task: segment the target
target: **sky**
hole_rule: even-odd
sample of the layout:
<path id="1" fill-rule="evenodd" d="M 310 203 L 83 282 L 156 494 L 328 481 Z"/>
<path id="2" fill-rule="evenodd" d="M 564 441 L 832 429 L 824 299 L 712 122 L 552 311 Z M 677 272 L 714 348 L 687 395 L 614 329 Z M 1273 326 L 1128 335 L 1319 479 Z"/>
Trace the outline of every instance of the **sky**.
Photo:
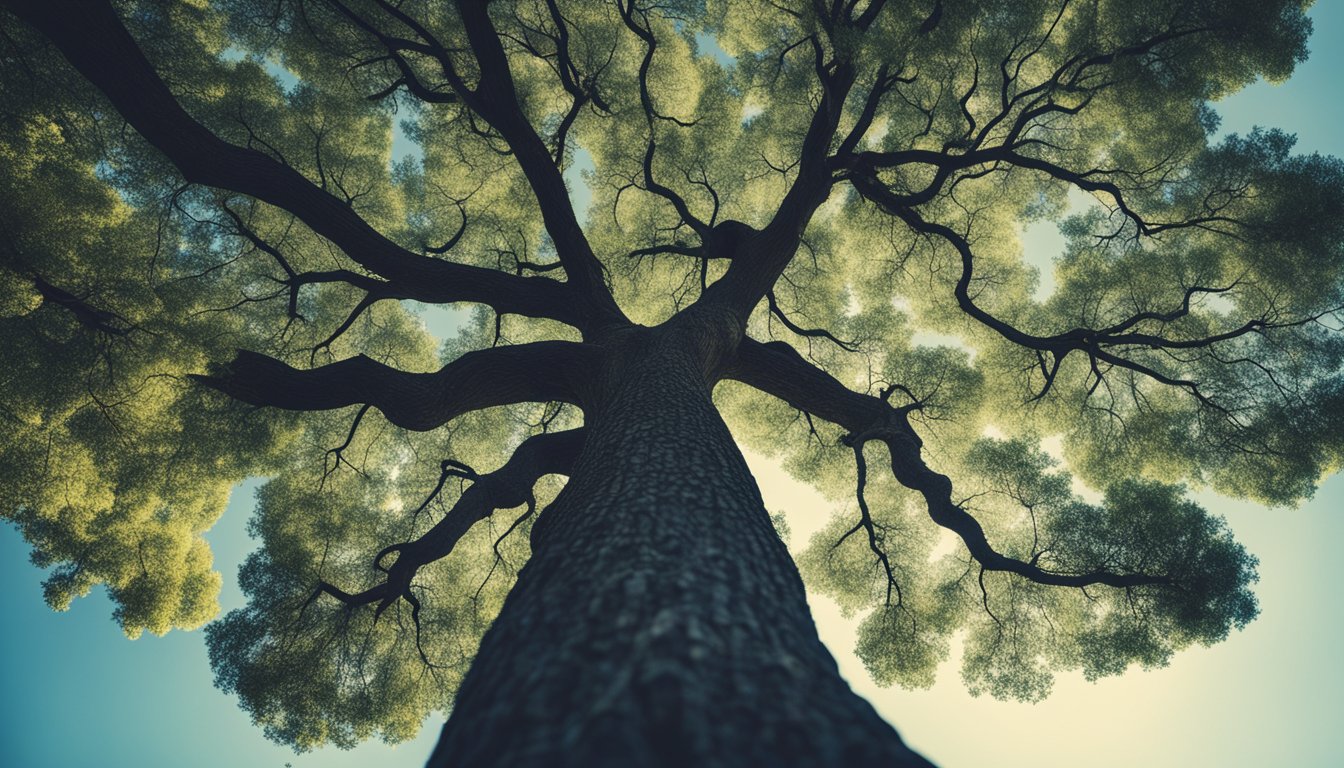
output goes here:
<path id="1" fill-rule="evenodd" d="M 928 692 L 876 688 L 852 652 L 855 627 L 825 598 L 811 598 L 820 631 L 855 690 L 873 703 L 911 745 L 941 766 L 1002 765 L 1176 768 L 1209 765 L 1231 768 L 1272 765 L 1319 768 L 1344 765 L 1344 741 L 1338 732 L 1344 712 L 1344 663 L 1337 650 L 1344 628 L 1337 543 L 1344 540 L 1344 475 L 1336 475 L 1302 508 L 1269 510 L 1203 493 L 1196 499 L 1227 518 L 1238 539 L 1259 558 L 1261 618 L 1219 645 L 1179 652 L 1168 667 L 1088 683 L 1077 674 L 1059 676 L 1051 697 L 1035 706 L 970 697 L 960 681 L 955 651 Z M 64 613 L 53 613 L 41 600 L 42 571 L 28 562 L 28 548 L 13 527 L 0 526 L 0 681 L 0 763 L 18 768 L 136 768 L 161 766 L 295 768 L 422 766 L 438 733 L 438 717 L 432 715 L 419 738 L 392 748 L 374 741 L 349 752 L 330 748 L 300 755 L 266 741 L 232 699 L 213 688 L 201 630 L 128 641 L 111 619 L 112 607 L 100 588 Z M 1245 133 L 1258 124 L 1296 132 L 1299 151 L 1344 155 L 1344 1 L 1321 0 L 1311 14 L 1316 26 L 1311 57 L 1285 85 L 1257 84 L 1217 105 L 1224 132 Z M 788 513 L 792 545 L 801 545 L 830 517 L 829 505 L 812 489 L 791 479 L 767 458 L 747 456 L 770 510 Z M 220 601 L 225 611 L 244 604 L 236 579 L 238 566 L 254 545 L 244 530 L 258 480 L 237 488 L 220 523 L 207 535 L 226 584 Z M 1063 241 L 1039 225 L 1024 234 L 1033 262 L 1045 268 Z M 445 333 L 451 314 L 427 314 L 430 329 Z M 415 151 L 400 138 L 396 152 Z"/>

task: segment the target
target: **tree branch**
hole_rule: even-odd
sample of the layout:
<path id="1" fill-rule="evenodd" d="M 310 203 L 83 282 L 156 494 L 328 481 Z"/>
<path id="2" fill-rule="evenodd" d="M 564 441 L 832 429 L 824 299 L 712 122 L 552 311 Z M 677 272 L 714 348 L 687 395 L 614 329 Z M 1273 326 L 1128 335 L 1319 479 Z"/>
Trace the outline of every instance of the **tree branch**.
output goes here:
<path id="1" fill-rule="evenodd" d="M 589 312 L 607 320 L 623 320 L 624 316 L 606 286 L 603 269 L 580 226 L 559 168 L 541 138 L 523 113 L 505 53 L 492 23 L 485 3 L 467 2 L 458 5 L 471 47 L 480 67 L 480 80 L 476 89 L 464 101 L 487 120 L 509 144 L 537 199 L 544 222 L 569 281 Z M 447 51 L 437 53 L 446 59 Z"/>
<path id="2" fill-rule="evenodd" d="M 3 0 L 3 4 L 48 37 L 82 75 L 103 92 L 112 104 L 147 141 L 165 154 L 189 182 L 235 191 L 287 210 L 363 267 L 403 287 L 406 297 L 429 303 L 478 302 L 510 314 L 550 318 L 578 326 L 585 322 L 569 286 L 544 278 L 531 278 L 430 258 L 406 250 L 379 233 L 343 201 L 316 186 L 297 171 L 264 153 L 225 142 L 188 114 L 174 98 L 107 2 L 76 2 L 72 0 Z"/>
<path id="3" fill-rule="evenodd" d="M 115 312 L 96 308 L 89 304 L 86 297 L 82 298 L 52 284 L 39 275 L 33 274 L 32 279 L 34 287 L 41 296 L 44 302 L 59 306 L 69 311 L 80 324 L 91 330 L 111 336 L 124 337 L 139 327 Z"/>
<path id="4" fill-rule="evenodd" d="M 855 343 L 842 341 L 825 329 L 808 329 L 799 326 L 789 319 L 779 306 L 773 290 L 768 292 L 766 296 L 770 313 L 779 320 L 789 330 L 797 335 L 807 338 L 823 338 L 833 343 L 844 351 L 853 352 L 858 351 L 858 347 Z"/>
<path id="5" fill-rule="evenodd" d="M 597 347 L 573 342 L 547 341 L 468 352 L 434 373 L 402 372 L 362 355 L 305 371 L 259 353 L 240 350 L 231 365 L 217 374 L 192 377 L 244 403 L 303 411 L 331 410 L 355 404 L 369 404 L 379 409 L 390 422 L 406 429 L 421 431 L 435 428 L 462 414 L 484 408 L 515 403 L 557 401 L 580 404 L 586 388 L 586 376 L 596 367 L 600 353 Z"/>
<path id="6" fill-rule="evenodd" d="M 495 471 L 482 475 L 464 475 L 472 482 L 441 520 L 422 535 L 414 540 L 385 547 L 375 555 L 372 566 L 385 574 L 384 582 L 353 596 L 323 581 L 318 584 L 309 602 L 325 592 L 351 607 L 379 602 L 375 615 L 380 615 L 398 599 L 409 598 L 411 583 L 419 568 L 447 557 L 475 523 L 487 518 L 496 510 L 516 507 L 532 501 L 532 488 L 540 478 L 549 474 L 568 474 L 582 449 L 586 435 L 585 428 L 534 435 L 523 441 L 504 465 Z M 439 493 L 446 478 L 462 466 L 450 461 L 443 461 L 441 479 L 421 509 Z M 383 565 L 383 560 L 394 553 L 397 559 L 389 566 Z"/>
<path id="7" fill-rule="evenodd" d="M 850 61 L 826 61 L 821 43 L 813 36 L 812 41 L 821 95 L 800 148 L 797 175 L 768 224 L 758 233 L 747 239 L 740 253 L 734 255 L 729 270 L 705 294 L 705 299 L 726 304 L 744 320 L 766 295 L 791 261 L 801 242 L 802 236 L 815 211 L 828 198 L 834 182 L 828 162 L 831 143 L 839 124 L 846 99 L 856 79 L 855 69 Z"/>
<path id="8" fill-rule="evenodd" d="M 1034 399 L 1040 399 L 1050 388 L 1063 358 L 1074 351 L 1087 355 L 1099 384 L 1102 376 L 1097 367 L 1098 361 L 1139 373 L 1160 383 L 1184 389 L 1203 405 L 1218 411 L 1236 424 L 1230 411 L 1203 391 L 1198 382 L 1169 375 L 1149 365 L 1117 353 L 1120 348 L 1140 348 L 1170 350 L 1210 348 L 1217 344 L 1273 329 L 1296 327 L 1308 324 L 1342 308 L 1334 306 L 1319 313 L 1277 321 L 1265 316 L 1251 319 L 1230 330 L 1188 339 L 1174 339 L 1154 334 L 1129 330 L 1144 320 L 1168 322 L 1187 314 L 1191 296 L 1198 291 L 1213 293 L 1221 289 L 1188 289 L 1178 310 L 1165 314 L 1140 313 L 1101 330 L 1079 327 L 1046 337 L 1025 332 L 978 306 L 970 295 L 974 264 L 974 254 L 966 238 L 946 225 L 925 220 L 918 212 L 906 207 L 889 207 L 883 200 L 881 191 L 861 182 L 858 187 L 863 195 L 877 202 L 918 232 L 936 236 L 953 246 L 960 256 L 962 272 L 954 288 L 956 300 L 963 311 L 1007 340 L 1036 352 L 1046 384 Z M 1047 370 L 1042 353 L 1051 354 L 1054 363 Z"/>
<path id="9" fill-rule="evenodd" d="M 457 5 L 479 72 L 479 80 L 473 89 L 458 74 L 450 52 L 434 34 L 396 5 L 380 0 L 376 4 L 421 40 L 413 43 L 390 36 L 337 0 L 329 0 L 348 18 L 379 41 L 395 58 L 400 47 L 408 47 L 437 61 L 458 98 L 473 112 L 481 116 L 508 144 L 538 202 L 543 221 L 567 277 L 575 312 L 588 321 L 600 323 L 625 319 L 605 283 L 605 273 L 580 226 L 559 167 L 563 155 L 565 136 L 582 106 L 590 100 L 600 105 L 591 85 L 587 90 L 573 78 L 578 73 L 568 55 L 568 32 L 562 15 L 553 4 L 549 6 L 551 18 L 558 28 L 554 39 L 561 61 L 558 67 L 563 86 L 575 99 L 558 132 L 556 149 L 552 154 L 522 110 L 506 54 L 484 3 L 461 3 Z"/>
<path id="10" fill-rule="evenodd" d="M 845 442 L 859 452 L 868 441 L 877 440 L 887 445 L 891 458 L 891 467 L 897 482 L 923 495 L 931 520 L 958 535 L 970 553 L 986 570 L 1012 572 L 1039 584 L 1073 587 L 1101 584 L 1118 587 L 1154 584 L 1175 585 L 1165 574 L 1119 573 L 1101 569 L 1080 573 L 1062 573 L 1043 569 L 1032 563 L 1003 555 L 991 546 L 980 523 L 953 500 L 951 479 L 930 469 L 921 457 L 922 441 L 907 422 L 908 406 L 893 408 L 880 398 L 853 392 L 828 374 L 807 362 L 789 346 L 778 342 L 764 344 L 745 338 L 735 362 L 726 369 L 725 377 L 742 382 L 782 400 L 793 407 L 835 423 L 850 432 Z"/>

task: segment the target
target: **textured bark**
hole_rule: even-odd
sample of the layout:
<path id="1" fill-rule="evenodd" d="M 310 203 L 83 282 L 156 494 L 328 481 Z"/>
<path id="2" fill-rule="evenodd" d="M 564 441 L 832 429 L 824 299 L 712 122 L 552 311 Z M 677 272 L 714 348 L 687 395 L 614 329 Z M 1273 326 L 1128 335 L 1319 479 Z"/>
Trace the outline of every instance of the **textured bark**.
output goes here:
<path id="1" fill-rule="evenodd" d="M 533 555 L 494 625 L 485 638 L 430 762 L 431 766 L 725 766 L 928 765 L 839 677 L 835 662 L 818 638 L 793 561 L 771 525 L 753 478 L 709 397 L 715 353 L 705 328 L 634 331 L 611 355 L 600 377 L 609 385 L 589 410 L 587 440 L 566 489 L 541 516 L 533 532 Z"/>

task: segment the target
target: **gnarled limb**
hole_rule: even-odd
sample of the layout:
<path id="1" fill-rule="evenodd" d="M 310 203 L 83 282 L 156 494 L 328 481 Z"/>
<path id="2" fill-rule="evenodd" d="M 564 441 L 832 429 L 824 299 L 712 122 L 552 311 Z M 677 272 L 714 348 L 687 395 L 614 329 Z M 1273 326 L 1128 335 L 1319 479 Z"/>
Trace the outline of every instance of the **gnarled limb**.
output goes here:
<path id="1" fill-rule="evenodd" d="M 378 2 L 381 9 L 415 35 L 414 49 L 436 61 L 460 100 L 504 138 L 536 197 L 543 220 L 565 271 L 577 311 L 592 322 L 618 321 L 624 318 L 606 286 L 603 270 L 580 226 L 561 173 L 553 155 L 523 112 L 506 55 L 485 3 L 460 3 L 458 9 L 480 75 L 474 89 L 460 76 L 449 50 L 432 32 L 391 3 Z M 398 43 L 341 5 L 342 12 L 375 37 L 394 54 Z M 573 87 L 572 93 L 589 94 L 577 84 L 565 79 L 572 73 L 566 72 L 561 79 Z M 581 103 L 566 117 L 565 132 L 577 113 Z M 552 20 L 564 30 L 564 20 L 555 9 Z M 557 45 L 567 45 L 567 34 L 557 35 Z M 568 62 L 567 49 L 561 57 Z"/>
<path id="2" fill-rule="evenodd" d="M 1175 339 L 1158 334 L 1133 331 L 1134 326 L 1148 320 L 1167 323 L 1188 314 L 1190 298 L 1197 292 L 1216 293 L 1227 289 L 1201 288 L 1186 289 L 1181 307 L 1166 313 L 1142 312 L 1101 329 L 1079 327 L 1048 336 L 1035 335 L 1021 330 L 977 305 L 970 294 L 974 265 L 974 254 L 966 237 L 946 225 L 926 220 L 911 208 L 898 207 L 887 209 L 919 232 L 938 237 L 953 246 L 960 256 L 962 270 L 954 289 L 956 300 L 963 311 L 1007 340 L 1037 352 L 1040 369 L 1045 380 L 1042 390 L 1034 399 L 1040 399 L 1050 388 L 1065 356 L 1075 351 L 1087 356 L 1097 383 L 1102 381 L 1099 364 L 1130 370 L 1165 385 L 1184 389 L 1202 405 L 1217 411 L 1235 425 L 1241 426 L 1230 410 L 1200 388 L 1200 382 L 1167 374 L 1150 365 L 1124 356 L 1125 349 L 1184 350 L 1212 348 L 1221 343 L 1271 330 L 1303 326 L 1340 311 L 1343 307 L 1331 307 L 1321 312 L 1284 319 L 1263 316 L 1251 319 L 1232 329 L 1195 338 Z M 881 200 L 881 192 L 861 186 L 861 193 L 875 200 Z M 1053 359 L 1047 368 L 1045 355 Z"/>
<path id="3" fill-rule="evenodd" d="M 856 352 L 859 348 L 855 343 L 842 341 L 826 329 L 810 329 L 799 326 L 788 318 L 779 306 L 773 290 L 768 292 L 766 296 L 770 313 L 776 318 L 789 330 L 795 334 L 807 338 L 822 338 L 831 342 L 843 350 L 849 352 Z"/>
<path id="4" fill-rule="evenodd" d="M 684 198 L 674 190 L 655 180 L 653 170 L 653 161 L 657 147 L 656 126 L 659 121 L 671 122 L 684 128 L 694 124 L 662 113 L 657 110 L 648 86 L 648 75 L 657 46 L 657 39 L 652 30 L 647 11 L 637 6 L 633 0 L 618 0 L 618 9 L 625 26 L 643 42 L 645 49 L 638 74 L 641 107 L 644 112 L 648 135 L 642 166 L 645 190 L 666 200 L 673 206 L 682 222 L 689 226 L 704 242 L 709 239 L 712 222 L 707 223 L 693 214 Z"/>
<path id="5" fill-rule="evenodd" d="M 394 57 L 403 46 L 436 60 L 459 100 L 483 119 L 506 141 L 535 196 L 547 231 L 554 244 L 580 314 L 596 323 L 625 319 L 606 286 L 603 268 L 588 242 L 571 203 L 558 162 L 563 156 L 565 137 L 582 107 L 590 101 L 602 106 L 592 80 L 579 83 L 577 70 L 569 56 L 567 23 L 554 4 L 549 5 L 549 14 L 557 29 L 553 38 L 560 61 L 556 66 L 561 82 L 574 100 L 562 121 L 554 151 L 549 149 L 523 111 L 504 49 L 484 3 L 462 3 L 457 6 L 480 74 L 474 89 L 461 77 L 448 48 L 434 34 L 395 5 L 381 1 L 377 3 L 384 12 L 413 33 L 417 41 L 403 41 L 383 33 L 342 4 L 336 3 L 341 12 L 375 37 Z"/>
<path id="6" fill-rule="evenodd" d="M 366 269 L 400 285 L 408 298 L 431 303 L 466 301 L 488 304 L 501 312 L 554 319 L 577 326 L 583 324 L 582 303 L 574 301 L 573 287 L 544 278 L 531 278 L 426 257 L 403 248 L 375 230 L 343 201 L 319 188 L 295 170 L 264 153 L 225 142 L 188 114 L 174 98 L 107 2 L 75 2 L 71 0 L 4 0 L 4 5 L 48 37 L 75 68 L 94 85 L 148 142 L 164 153 L 188 181 L 242 193 L 287 210 Z"/>
<path id="7" fill-rule="evenodd" d="M 372 565 L 386 576 L 382 583 L 354 595 L 322 580 L 314 590 L 309 603 L 325 592 L 351 608 L 377 602 L 376 614 L 380 615 L 399 599 L 405 599 L 417 608 L 410 585 L 419 568 L 448 556 L 460 540 L 474 524 L 490 516 L 496 509 L 506 509 L 532 503 L 532 489 L 540 478 L 549 474 L 568 474 L 583 445 L 586 433 L 585 428 L 538 434 L 523 441 L 504 465 L 495 471 L 480 475 L 468 471 L 456 462 L 444 461 L 439 482 L 421 507 L 425 506 L 440 492 L 447 477 L 456 474 L 472 481 L 441 521 L 415 540 L 387 546 L 375 555 Z M 397 559 L 389 566 L 383 565 L 383 560 L 394 553 Z"/>
<path id="8" fill-rule="evenodd" d="M 1041 568 L 1035 564 L 1004 555 L 992 548 L 980 523 L 953 499 L 951 479 L 929 468 L 921 456 L 921 440 L 908 423 L 907 414 L 912 406 L 892 407 L 881 398 L 854 392 L 828 374 L 805 361 L 797 352 L 783 343 L 762 344 L 746 338 L 740 347 L 738 357 L 724 375 L 786 401 L 791 406 L 845 427 L 851 433 L 845 441 L 859 451 L 866 442 L 877 440 L 886 445 L 891 457 L 891 467 L 897 482 L 923 495 L 931 520 L 958 535 L 968 550 L 985 570 L 1012 572 L 1039 584 L 1080 588 L 1096 584 L 1118 587 L 1149 585 L 1169 585 L 1180 587 L 1165 575 L 1136 572 L 1115 572 L 1103 569 L 1074 573 L 1062 573 Z"/>
<path id="9" fill-rule="evenodd" d="M 919 439 L 908 424 L 908 407 L 895 408 L 880 398 L 855 392 L 824 371 L 807 361 L 792 347 L 783 342 L 762 343 L 746 337 L 739 346 L 737 356 L 726 368 L 724 378 L 739 381 L 780 399 L 792 407 L 840 426 L 852 434 L 865 432 L 890 419 L 895 431 L 907 434 L 918 443 Z"/>
<path id="10" fill-rule="evenodd" d="M 740 254 L 735 257 L 725 275 L 705 292 L 706 300 L 721 302 L 732 308 L 744 320 L 767 294 L 791 261 L 801 242 L 803 234 L 814 213 L 828 197 L 834 182 L 828 163 L 831 142 L 838 128 L 846 99 L 856 79 L 856 70 L 849 60 L 828 60 L 820 42 L 813 36 L 812 43 L 821 95 L 801 146 L 796 177 L 767 225 L 750 236 Z"/>
<path id="11" fill-rule="evenodd" d="M 589 345 L 570 342 L 547 341 L 468 352 L 434 373 L 413 373 L 397 370 L 362 355 L 304 371 L 262 354 L 240 350 L 232 363 L 218 374 L 193 377 L 245 403 L 304 411 L 329 410 L 356 404 L 369 404 L 379 409 L 389 421 L 403 428 L 424 431 L 440 426 L 459 415 L 484 408 L 522 402 L 582 402 L 587 375 L 597 367 L 599 350 Z"/>

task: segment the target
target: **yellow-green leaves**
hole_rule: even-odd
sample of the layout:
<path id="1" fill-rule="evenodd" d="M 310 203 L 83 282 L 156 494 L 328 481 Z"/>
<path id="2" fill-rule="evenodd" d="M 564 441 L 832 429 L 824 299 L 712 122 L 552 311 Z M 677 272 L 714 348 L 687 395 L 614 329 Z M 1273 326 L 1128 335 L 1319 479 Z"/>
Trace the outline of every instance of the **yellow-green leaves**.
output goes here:
<path id="1" fill-rule="evenodd" d="M 452 478 L 439 495 L 421 509 L 439 467 L 434 458 L 452 457 L 484 472 L 495 468 L 527 410 L 480 412 L 454 423 L 455 429 L 426 434 L 391 431 L 378 415 L 367 415 L 337 464 L 330 454 L 325 468 L 307 453 L 296 455 L 276 478 L 261 489 L 251 529 L 261 545 L 242 568 L 240 582 L 250 605 L 232 612 L 206 630 L 218 686 L 239 696 L 243 706 L 271 738 L 304 750 L 330 743 L 345 747 L 374 736 L 393 743 L 412 738 L 429 712 L 447 710 L 479 642 L 528 554 L 529 519 L 496 544 L 523 510 L 503 510 L 476 526 L 457 544 L 449 557 L 419 568 L 409 587 L 419 606 L 399 598 L 379 617 L 373 604 L 353 608 L 316 588 L 324 583 L 353 594 L 381 583 L 386 575 L 374 568 L 375 545 L 413 541 L 441 519 L 470 481 Z M 350 413 L 311 420 L 306 439 L 318 446 L 339 446 L 348 432 Z M 538 488 L 538 503 L 549 503 L 557 484 L 542 482 Z"/>
<path id="2" fill-rule="evenodd" d="M 879 682 L 928 687 L 954 636 L 963 638 L 962 676 L 973 693 L 1033 701 L 1048 695 L 1056 671 L 1079 668 L 1089 679 L 1122 673 L 1131 665 L 1164 666 L 1174 651 L 1194 643 L 1213 644 L 1255 617 L 1258 608 L 1248 586 L 1255 580 L 1255 559 L 1233 540 L 1224 523 L 1184 497 L 1181 487 L 1129 479 L 1110 486 L 1099 504 L 1086 502 L 1071 490 L 1069 475 L 1052 469 L 1055 462 L 1032 441 L 983 438 L 970 445 L 957 470 L 962 506 L 976 516 L 996 550 L 1053 574 L 1078 575 L 1107 571 L 1117 574 L 1162 574 L 1169 582 L 1119 588 L 1098 584 L 1080 589 L 1042 585 L 1014 574 L 984 570 L 956 543 L 950 552 L 930 559 L 929 523 L 919 499 L 880 488 L 867 491 L 881 546 L 895 564 L 897 590 L 887 591 L 885 573 L 852 513 L 841 514 L 815 537 L 799 563 L 811 587 L 837 600 L 845 613 L 871 611 L 860 627 L 858 653 Z"/>

